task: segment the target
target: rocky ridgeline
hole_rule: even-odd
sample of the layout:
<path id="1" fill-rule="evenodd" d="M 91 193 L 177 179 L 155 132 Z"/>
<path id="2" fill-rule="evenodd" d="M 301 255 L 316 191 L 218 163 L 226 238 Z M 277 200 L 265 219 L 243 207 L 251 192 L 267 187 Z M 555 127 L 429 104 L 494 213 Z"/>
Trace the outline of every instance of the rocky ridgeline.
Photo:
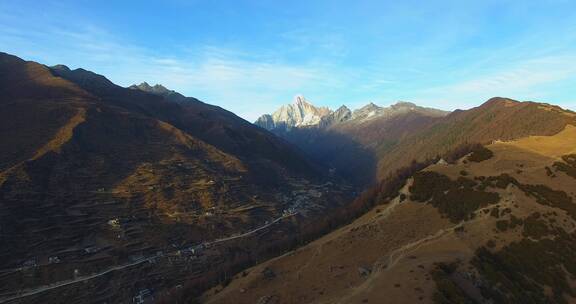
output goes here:
<path id="1" fill-rule="evenodd" d="M 286 131 L 296 127 L 313 127 L 326 128 L 344 123 L 363 123 L 378 118 L 385 117 L 389 117 L 413 111 L 424 112 L 434 115 L 443 116 L 446 112 L 434 109 L 421 107 L 409 102 L 399 102 L 388 107 L 381 107 L 373 103 L 370 103 L 359 109 L 352 111 L 347 107 L 343 105 L 334 111 L 325 107 L 316 107 L 300 95 L 296 95 L 292 104 L 284 105 L 272 114 L 263 114 L 254 124 L 269 130 L 275 130 Z"/>

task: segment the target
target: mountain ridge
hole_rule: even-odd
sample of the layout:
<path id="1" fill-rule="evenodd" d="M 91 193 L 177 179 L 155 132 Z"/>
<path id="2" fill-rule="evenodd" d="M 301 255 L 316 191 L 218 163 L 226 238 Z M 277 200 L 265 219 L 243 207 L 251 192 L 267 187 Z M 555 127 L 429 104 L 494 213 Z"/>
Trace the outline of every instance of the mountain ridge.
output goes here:
<path id="1" fill-rule="evenodd" d="M 95 277 L 80 288 L 74 284 L 62 286 L 55 292 L 48 291 L 26 298 L 21 301 L 88 303 L 87 295 L 97 295 L 103 302 L 128 302 L 138 290 L 135 281 L 153 285 L 162 291 L 186 280 L 199 280 L 212 284 L 222 270 L 228 271 L 286 246 L 300 226 L 331 213 L 350 198 L 351 189 L 307 158 L 297 147 L 223 109 L 189 98 L 179 103 L 165 96 L 166 90 L 153 93 L 117 86 L 105 77 L 83 69 L 72 70 L 62 66 L 50 67 L 3 53 L 0 57 L 0 190 L 0 248 L 0 268 L 15 270 L 0 277 L 0 292 L 4 296 L 17 295 L 16 290 L 41 290 L 45 287 L 121 265 L 127 265 L 151 256 L 155 262 L 138 263 L 119 276 Z M 201 255 L 201 264 L 186 254 L 205 242 L 226 239 Z M 239 231 L 247 235 L 243 243 L 234 241 Z M 262 226 L 262 233 L 245 233 Z M 29 269 L 35 275 L 25 276 Z M 273 227 L 265 226 L 274 219 Z M 230 248 L 244 248 L 237 252 Z"/>
<path id="2" fill-rule="evenodd" d="M 413 111 L 427 111 L 429 115 L 436 115 L 440 116 L 447 115 L 448 112 L 436 109 L 420 107 L 413 103 L 400 101 L 387 107 L 381 107 L 371 102 L 364 106 L 353 111 L 343 105 L 334 111 L 326 107 L 317 107 L 310 103 L 302 95 L 297 95 L 292 104 L 284 105 L 272 114 L 265 114 L 256 120 L 255 124 L 266 129 L 271 130 L 287 131 L 295 127 L 311 127 L 328 128 L 334 125 L 345 123 L 361 123 L 382 116 L 392 116 L 402 112 Z"/>
<path id="3" fill-rule="evenodd" d="M 576 258 L 571 249 L 574 245 L 576 218 L 574 184 L 576 175 L 565 174 L 575 163 L 576 126 L 568 124 L 557 134 L 546 136 L 530 136 L 506 142 L 496 142 L 486 146 L 478 146 L 448 162 L 441 160 L 426 164 L 404 177 L 388 180 L 389 196 L 381 196 L 377 203 L 352 223 L 334 231 L 292 252 L 249 269 L 226 284 L 205 292 L 201 303 L 225 303 L 232 298 L 238 303 L 251 303 L 263 299 L 271 299 L 277 303 L 289 303 L 296 299 L 301 303 L 524 303 L 570 303 L 574 301 L 574 265 Z M 510 101 L 499 99 L 490 103 L 510 104 Z"/>
<path id="4" fill-rule="evenodd" d="M 335 111 L 331 111 L 324 115 L 317 124 L 287 127 L 283 123 L 277 124 L 271 115 L 263 115 L 255 124 L 267 129 L 299 147 L 317 161 L 331 168 L 334 173 L 347 179 L 362 188 L 377 181 L 377 165 L 378 161 L 376 151 L 380 145 L 394 145 L 402 138 L 419 129 L 426 128 L 435 121 L 447 115 L 446 111 L 422 107 L 406 102 L 399 102 L 388 107 L 381 107 L 371 103 L 353 111 L 343 105 Z"/>
<path id="5" fill-rule="evenodd" d="M 574 293 L 572 280 L 555 269 L 572 269 L 576 256 L 558 247 L 572 248 L 576 211 L 574 204 L 576 113 L 548 104 L 494 97 L 475 108 L 448 113 L 402 101 L 384 108 L 372 103 L 352 111 L 344 105 L 335 110 L 315 106 L 302 96 L 296 96 L 293 103 L 260 118 L 260 126 L 248 122 L 230 112 L 161 86 L 144 83 L 125 88 L 112 83 L 106 77 L 80 68 L 72 70 L 63 65 L 50 67 L 0 53 L 0 197 L 0 248 L 1 269 L 17 269 L 0 276 L 0 293 L 18 295 L 18 290 L 33 290 L 103 271 L 114 265 L 132 265 L 121 274 L 97 278 L 78 288 L 72 285 L 30 297 L 22 302 L 89 302 L 93 301 L 126 302 L 142 288 L 156 287 L 165 296 L 191 291 L 192 297 L 218 282 L 226 282 L 204 294 L 202 301 L 220 303 L 288 302 L 309 303 L 339 299 L 354 302 L 393 300 L 400 303 L 457 297 L 474 301 L 553 302 Z M 299 246 L 296 250 L 236 275 L 230 283 L 230 274 Z M 530 270 L 513 263 L 517 259 L 533 268 L 544 261 L 546 276 L 534 276 Z M 491 276 L 494 265 L 503 265 L 498 276 Z M 547 257 L 540 261 L 524 252 Z M 307 243 L 328 231 L 326 237 Z M 530 280 L 514 276 L 515 270 Z M 357 189 L 368 189 L 357 197 Z"/>

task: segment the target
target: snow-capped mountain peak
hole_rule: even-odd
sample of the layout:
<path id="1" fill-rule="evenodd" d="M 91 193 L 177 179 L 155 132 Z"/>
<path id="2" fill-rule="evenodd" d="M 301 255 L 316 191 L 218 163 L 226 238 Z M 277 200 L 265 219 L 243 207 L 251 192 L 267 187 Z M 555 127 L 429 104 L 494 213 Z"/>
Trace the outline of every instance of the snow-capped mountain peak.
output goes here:
<path id="1" fill-rule="evenodd" d="M 325 107 L 316 107 L 311 103 L 302 95 L 298 95 L 294 97 L 292 104 L 284 105 L 270 116 L 261 116 L 256 123 L 257 124 L 268 129 L 273 128 L 280 128 L 291 129 L 292 127 L 311 126 L 318 125 L 323 117 L 333 112 Z"/>
<path id="2" fill-rule="evenodd" d="M 277 111 L 270 115 L 266 114 L 260 117 L 255 123 L 261 127 L 271 130 L 276 129 L 289 131 L 293 127 L 315 127 L 326 128 L 338 124 L 344 123 L 349 124 L 354 123 L 359 124 L 383 117 L 391 117 L 403 113 L 414 111 L 426 112 L 432 115 L 445 115 L 446 112 L 438 110 L 420 107 L 410 102 L 399 102 L 388 107 L 381 107 L 371 102 L 353 112 L 345 106 L 342 106 L 335 111 L 325 107 L 316 107 L 302 95 L 296 95 L 291 104 L 281 106 Z"/>

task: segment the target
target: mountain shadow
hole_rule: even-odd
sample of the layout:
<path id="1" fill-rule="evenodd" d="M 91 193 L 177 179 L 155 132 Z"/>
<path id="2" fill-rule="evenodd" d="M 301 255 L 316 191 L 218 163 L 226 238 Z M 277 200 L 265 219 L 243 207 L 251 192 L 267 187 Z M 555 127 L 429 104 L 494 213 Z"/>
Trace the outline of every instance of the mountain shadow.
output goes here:
<path id="1" fill-rule="evenodd" d="M 312 127 L 308 128 L 293 128 L 289 131 L 277 130 L 273 132 L 299 147 L 313 159 L 320 164 L 329 168 L 331 174 L 338 176 L 352 183 L 358 187 L 362 187 L 372 184 L 376 179 L 377 158 L 373 151 L 362 144 L 349 135 L 332 130 L 321 130 L 317 128 Z"/>

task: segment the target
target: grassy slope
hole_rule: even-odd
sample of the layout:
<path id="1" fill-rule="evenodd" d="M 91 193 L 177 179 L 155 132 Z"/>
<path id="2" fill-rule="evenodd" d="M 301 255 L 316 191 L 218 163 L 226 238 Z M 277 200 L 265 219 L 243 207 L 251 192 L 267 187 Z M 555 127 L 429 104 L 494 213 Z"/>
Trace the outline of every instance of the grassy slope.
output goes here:
<path id="1" fill-rule="evenodd" d="M 253 303 L 265 298 L 275 303 L 457 303 L 479 301 L 485 298 L 512 303 L 540 303 L 545 300 L 554 303 L 563 303 L 571 299 L 573 280 L 562 269 L 572 272 L 576 257 L 565 251 L 572 242 L 576 218 L 570 215 L 574 206 L 576 179 L 551 167 L 554 162 L 562 161 L 561 155 L 574 152 L 575 128 L 569 126 L 562 132 L 552 137 L 532 137 L 508 143 L 497 143 L 487 147 L 494 152 L 493 157 L 479 162 L 461 161 L 453 165 L 433 165 L 425 170 L 448 178 L 442 184 L 428 183 L 435 190 L 438 186 L 440 196 L 432 203 L 412 201 L 410 184 L 402 189 L 405 200 L 401 202 L 402 195 L 385 205 L 378 206 L 351 224 L 329 234 L 297 250 L 253 268 L 238 276 L 226 288 L 216 288 L 205 294 L 202 302 L 211 303 Z M 462 213 L 452 213 L 452 206 L 468 203 L 464 195 L 451 196 L 449 192 L 468 188 L 485 193 L 493 193 L 499 197 L 498 201 L 472 205 Z M 552 168 L 551 175 L 547 173 L 546 167 Z"/>
<path id="2" fill-rule="evenodd" d="M 528 102 L 520 102 L 503 98 L 493 98 L 479 107 L 464 111 L 456 111 L 426 128 L 421 129 L 393 145 L 382 145 L 377 152 L 379 163 L 378 176 L 382 178 L 397 169 L 408 164 L 413 160 L 420 161 L 443 154 L 465 143 L 489 143 L 495 140 L 510 140 L 533 135 L 552 135 L 558 133 L 568 124 L 576 125 L 576 114 L 550 105 Z"/>

